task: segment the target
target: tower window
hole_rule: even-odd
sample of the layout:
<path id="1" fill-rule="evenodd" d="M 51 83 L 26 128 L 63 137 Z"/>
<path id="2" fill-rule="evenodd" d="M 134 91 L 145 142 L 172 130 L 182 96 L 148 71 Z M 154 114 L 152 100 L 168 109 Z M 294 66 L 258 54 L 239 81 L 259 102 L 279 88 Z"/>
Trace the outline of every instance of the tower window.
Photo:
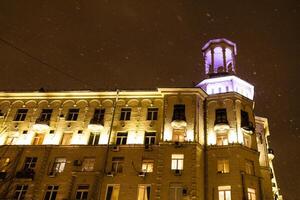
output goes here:
<path id="1" fill-rule="evenodd" d="M 24 121 L 26 117 L 28 110 L 29 109 L 18 109 L 14 119 L 14 121 Z"/>
<path id="2" fill-rule="evenodd" d="M 185 105 L 183 104 L 175 104 L 173 110 L 173 114 L 172 121 L 179 120 L 179 121 L 183 120 L 181 121 L 186 121 L 185 112 Z"/>
<path id="3" fill-rule="evenodd" d="M 158 116 L 158 108 L 148 108 L 147 116 L 147 120 L 157 120 Z"/>
<path id="4" fill-rule="evenodd" d="M 79 113 L 79 109 L 69 109 L 69 110 L 66 120 L 69 121 L 76 121 L 78 117 Z"/>
<path id="5" fill-rule="evenodd" d="M 127 142 L 128 133 L 126 132 L 119 132 L 118 134 L 117 132 L 117 136 L 116 143 L 118 145 L 125 145 Z"/>
<path id="6" fill-rule="evenodd" d="M 215 124 L 219 124 L 221 123 L 228 124 L 227 118 L 227 114 L 226 109 L 216 109 L 215 116 Z"/>
<path id="7" fill-rule="evenodd" d="M 241 127 L 248 127 L 249 125 L 249 117 L 248 112 L 241 110 Z"/>
<path id="8" fill-rule="evenodd" d="M 131 108 L 122 108 L 121 111 L 120 120 L 122 121 L 126 120 L 130 120 L 131 114 Z"/>

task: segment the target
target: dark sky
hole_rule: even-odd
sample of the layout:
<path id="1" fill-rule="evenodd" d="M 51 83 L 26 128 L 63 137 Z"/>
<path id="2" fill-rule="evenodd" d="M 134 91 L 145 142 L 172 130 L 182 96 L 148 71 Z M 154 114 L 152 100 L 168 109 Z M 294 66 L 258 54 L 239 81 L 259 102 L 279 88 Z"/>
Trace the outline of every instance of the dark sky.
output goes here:
<path id="1" fill-rule="evenodd" d="M 31 91 L 43 87 L 47 90 L 98 90 L 102 89 L 111 90 L 116 88 L 129 89 L 144 89 L 160 87 L 191 87 L 205 78 L 201 48 L 208 39 L 224 37 L 236 43 L 238 48 L 237 69 L 240 77 L 255 85 L 256 95 L 256 114 L 268 118 L 271 132 L 271 146 L 275 151 L 275 171 L 283 194 L 287 200 L 300 200 L 300 189 L 300 151 L 298 147 L 300 140 L 299 94 L 300 40 L 300 5 L 299 1 L 278 0 L 262 1 L 164 0 L 93 0 L 87 1 L 63 0 L 28 0 L 24 1 L 10 0 L 0 0 L 0 90 Z M 8 41 L 11 45 L 3 42 L 2 40 Z"/>

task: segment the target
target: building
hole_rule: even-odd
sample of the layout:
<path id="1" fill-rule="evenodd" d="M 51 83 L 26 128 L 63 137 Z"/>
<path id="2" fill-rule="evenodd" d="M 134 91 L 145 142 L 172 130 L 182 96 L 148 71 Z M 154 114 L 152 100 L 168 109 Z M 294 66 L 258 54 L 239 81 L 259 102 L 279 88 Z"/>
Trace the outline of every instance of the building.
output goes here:
<path id="1" fill-rule="evenodd" d="M 0 124 L 0 163 L 0 199 L 19 199 L 47 200 L 63 199 L 140 200 L 268 200 L 281 199 L 274 172 L 272 161 L 275 152 L 269 148 L 267 138 L 270 134 L 267 119 L 255 116 L 253 111 L 254 107 L 254 87 L 236 76 L 236 45 L 225 39 L 216 39 L 208 42 L 202 49 L 205 60 L 205 70 L 207 78 L 193 88 L 162 88 L 152 91 L 113 91 L 95 92 L 91 91 L 10 93 L 6 92 L 0 93 L 0 107 L 1 111 Z"/>

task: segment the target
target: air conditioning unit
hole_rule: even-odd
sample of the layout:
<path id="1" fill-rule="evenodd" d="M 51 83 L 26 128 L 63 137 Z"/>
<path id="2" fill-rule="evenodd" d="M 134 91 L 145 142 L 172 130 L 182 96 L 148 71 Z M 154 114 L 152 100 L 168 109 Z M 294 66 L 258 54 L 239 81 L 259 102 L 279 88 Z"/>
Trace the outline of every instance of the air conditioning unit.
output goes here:
<path id="1" fill-rule="evenodd" d="M 174 171 L 174 175 L 177 176 L 181 176 L 182 172 L 182 170 L 177 169 L 175 170 Z"/>
<path id="2" fill-rule="evenodd" d="M 118 152 L 119 150 L 119 146 L 117 145 L 113 145 L 112 147 L 111 145 L 111 150 L 115 152 Z"/>
<path id="3" fill-rule="evenodd" d="M 141 177 L 145 177 L 146 176 L 146 172 L 139 172 L 138 176 Z"/>
<path id="4" fill-rule="evenodd" d="M 114 175 L 114 173 L 112 172 L 108 172 L 105 174 L 109 177 L 113 177 Z"/>
<path id="5" fill-rule="evenodd" d="M 82 161 L 80 160 L 74 160 L 73 162 L 73 166 L 81 166 L 82 165 Z"/>

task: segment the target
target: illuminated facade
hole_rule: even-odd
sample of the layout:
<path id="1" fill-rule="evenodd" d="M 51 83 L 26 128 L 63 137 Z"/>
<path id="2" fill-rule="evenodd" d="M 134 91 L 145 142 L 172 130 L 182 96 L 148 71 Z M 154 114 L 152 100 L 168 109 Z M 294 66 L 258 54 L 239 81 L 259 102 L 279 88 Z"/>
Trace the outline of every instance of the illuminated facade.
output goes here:
<path id="1" fill-rule="evenodd" d="M 281 199 L 274 172 L 272 161 L 274 154 L 268 145 L 269 132 L 267 119 L 256 117 L 253 112 L 254 104 L 253 100 L 254 92 L 253 86 L 235 76 L 236 66 L 235 60 L 236 52 L 235 44 L 225 39 L 211 40 L 203 48 L 207 78 L 194 88 L 160 88 L 154 91 L 116 91 L 102 92 L 80 91 L 66 92 L 0 93 L 0 107 L 1 111 L 0 122 L 0 199 L 57 199 L 146 200 L 218 200 L 266 200 Z"/>

